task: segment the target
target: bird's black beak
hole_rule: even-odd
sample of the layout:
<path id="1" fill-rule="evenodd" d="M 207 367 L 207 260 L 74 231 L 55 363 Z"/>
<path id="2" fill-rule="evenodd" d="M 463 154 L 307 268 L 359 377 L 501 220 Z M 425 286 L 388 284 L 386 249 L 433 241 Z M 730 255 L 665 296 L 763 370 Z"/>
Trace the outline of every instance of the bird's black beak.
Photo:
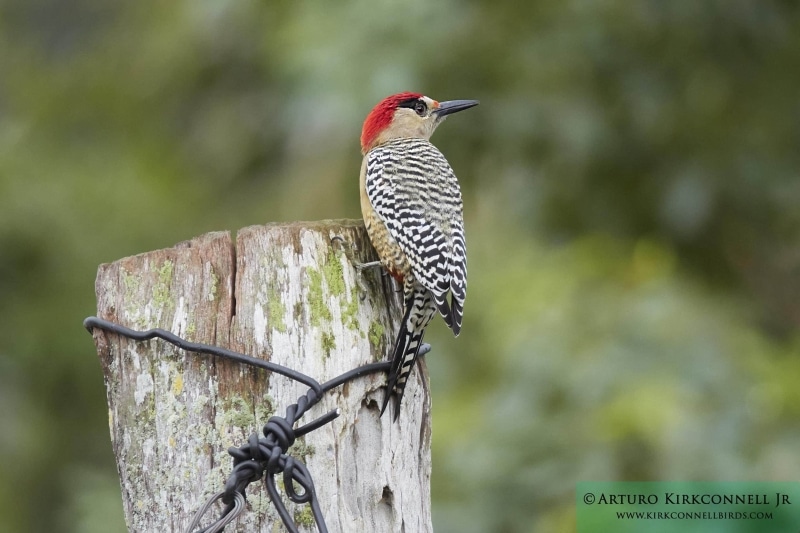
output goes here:
<path id="1" fill-rule="evenodd" d="M 480 101 L 476 100 L 454 100 L 450 101 L 440 102 L 439 107 L 432 112 L 440 118 L 442 118 L 446 116 L 478 105 Z"/>

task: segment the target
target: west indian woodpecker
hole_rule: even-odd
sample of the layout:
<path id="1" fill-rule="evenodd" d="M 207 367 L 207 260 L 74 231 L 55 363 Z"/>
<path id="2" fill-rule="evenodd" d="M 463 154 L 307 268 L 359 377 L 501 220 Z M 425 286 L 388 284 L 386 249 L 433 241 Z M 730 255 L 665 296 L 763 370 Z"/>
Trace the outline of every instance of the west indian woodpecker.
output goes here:
<path id="1" fill-rule="evenodd" d="M 416 362 L 425 330 L 437 310 L 456 336 L 460 333 L 466 290 L 466 252 L 460 186 L 446 158 L 428 141 L 435 129 L 448 115 L 478 105 L 477 100 L 459 100 L 439 102 L 417 93 L 405 92 L 384 98 L 369 114 L 364 123 L 361 138 L 363 160 L 360 176 L 361 205 L 367 232 L 383 266 L 404 288 L 404 314 L 394 346 L 386 396 L 380 414 L 385 411 L 390 398 L 394 399 L 394 420 L 399 416 L 400 406 L 407 380 Z"/>

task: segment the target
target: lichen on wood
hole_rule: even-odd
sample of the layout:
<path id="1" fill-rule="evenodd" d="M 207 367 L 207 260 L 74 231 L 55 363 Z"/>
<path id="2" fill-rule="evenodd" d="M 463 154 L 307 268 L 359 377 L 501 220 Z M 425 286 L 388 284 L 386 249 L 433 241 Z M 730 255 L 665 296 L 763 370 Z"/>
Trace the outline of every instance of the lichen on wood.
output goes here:
<path id="1" fill-rule="evenodd" d="M 288 366 L 324 381 L 361 364 L 383 359 L 398 325 L 401 303 L 391 279 L 374 270 L 358 273 L 342 249 L 350 245 L 357 261 L 375 260 L 361 221 L 340 221 L 250 226 L 239 231 L 234 242 L 227 232 L 210 233 L 171 248 L 124 259 L 99 267 L 96 286 L 99 317 L 138 329 L 161 327 L 193 341 L 218 345 Z M 112 443 L 119 468 L 126 521 L 130 531 L 183 531 L 205 499 L 221 489 L 232 465 L 226 448 L 243 444 L 276 411 L 281 412 L 305 392 L 305 387 L 280 376 L 205 356 L 185 353 L 157 340 L 139 343 L 98 331 L 94 332 L 107 386 Z M 308 421 L 337 407 L 341 417 L 297 442 L 291 451 L 310 468 L 329 531 L 431 531 L 429 500 L 430 462 L 429 397 L 424 363 L 409 382 L 399 424 L 378 415 L 385 375 L 363 377 L 330 393 L 302 419 Z M 260 483 L 248 487 L 248 509 L 230 531 L 282 531 L 282 527 Z M 302 531 L 314 531 L 306 507 L 289 505 Z M 338 234 L 344 242 L 331 242 Z"/>

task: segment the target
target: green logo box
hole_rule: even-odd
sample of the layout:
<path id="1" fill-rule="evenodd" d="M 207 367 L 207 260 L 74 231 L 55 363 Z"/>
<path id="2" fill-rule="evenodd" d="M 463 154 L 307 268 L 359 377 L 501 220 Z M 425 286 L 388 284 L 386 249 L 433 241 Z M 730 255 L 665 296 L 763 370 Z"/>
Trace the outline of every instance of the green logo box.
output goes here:
<path id="1" fill-rule="evenodd" d="M 577 533 L 673 533 L 800 533 L 800 482 L 666 482 L 582 482 L 577 484 L 576 495 Z"/>

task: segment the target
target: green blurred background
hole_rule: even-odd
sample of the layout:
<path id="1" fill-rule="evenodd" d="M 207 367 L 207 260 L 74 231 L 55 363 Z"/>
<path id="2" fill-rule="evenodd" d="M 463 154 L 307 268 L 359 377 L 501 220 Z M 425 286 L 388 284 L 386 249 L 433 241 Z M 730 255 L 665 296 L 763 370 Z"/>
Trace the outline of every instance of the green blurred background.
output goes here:
<path id="1" fill-rule="evenodd" d="M 99 263 L 174 244 L 206 232 L 274 221 L 360 217 L 357 188 L 360 123 L 379 98 L 403 90 L 420 91 L 436 99 L 478 98 L 482 106 L 451 118 L 433 137 L 458 174 L 464 191 L 470 278 L 463 333 L 456 341 L 439 320 L 427 335 L 435 350 L 428 358 L 434 398 L 434 522 L 437 533 L 574 531 L 574 483 L 583 480 L 799 480 L 800 472 L 800 12 L 796 2 L 763 0 L 377 1 L 246 1 L 105 2 L 85 0 L 0 0 L 0 523 L 2 531 L 125 532 L 110 441 L 101 368 L 81 319 L 95 313 L 94 276 Z"/>

